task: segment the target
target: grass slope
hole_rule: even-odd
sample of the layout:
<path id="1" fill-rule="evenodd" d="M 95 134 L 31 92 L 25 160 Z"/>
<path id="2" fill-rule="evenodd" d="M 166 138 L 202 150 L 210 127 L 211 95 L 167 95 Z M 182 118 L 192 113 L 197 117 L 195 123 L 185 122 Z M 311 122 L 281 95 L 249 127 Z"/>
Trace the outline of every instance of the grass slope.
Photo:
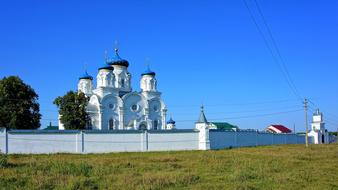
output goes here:
<path id="1" fill-rule="evenodd" d="M 5 168 L 0 168 L 0 189 L 202 189 L 297 189 L 338 189 L 338 144 L 311 146 L 307 149 L 302 145 L 269 146 L 265 147 L 245 148 L 216 151 L 157 152 L 143 153 L 120 153 L 83 155 L 67 154 L 43 155 L 9 155 L 9 161 L 10 165 Z"/>

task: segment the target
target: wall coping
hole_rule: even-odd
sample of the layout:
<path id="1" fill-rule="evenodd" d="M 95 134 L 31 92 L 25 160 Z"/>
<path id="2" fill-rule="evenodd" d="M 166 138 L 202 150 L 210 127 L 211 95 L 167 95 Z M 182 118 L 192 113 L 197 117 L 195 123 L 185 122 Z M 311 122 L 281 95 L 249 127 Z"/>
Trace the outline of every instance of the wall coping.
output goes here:
<path id="1" fill-rule="evenodd" d="M 8 134 L 16 134 L 18 135 L 23 134 L 21 135 L 28 134 L 80 134 L 81 132 L 85 134 L 141 134 L 146 132 L 141 130 L 7 130 Z M 147 133 L 156 134 L 161 134 L 180 133 L 199 133 L 199 131 L 194 129 L 177 129 L 173 130 L 148 130 L 146 131 Z"/>

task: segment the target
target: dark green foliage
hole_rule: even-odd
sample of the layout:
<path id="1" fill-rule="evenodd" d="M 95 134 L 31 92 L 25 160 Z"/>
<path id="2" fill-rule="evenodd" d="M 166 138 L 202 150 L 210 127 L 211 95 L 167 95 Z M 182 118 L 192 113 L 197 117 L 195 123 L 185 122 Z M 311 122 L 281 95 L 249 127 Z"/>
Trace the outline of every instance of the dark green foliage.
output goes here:
<path id="1" fill-rule="evenodd" d="M 61 97 L 57 97 L 54 101 L 53 103 L 59 108 L 59 113 L 61 116 L 60 120 L 64 125 L 65 129 L 71 130 L 76 129 L 85 129 L 87 124 L 89 120 L 89 116 L 86 112 L 86 107 L 88 103 L 88 98 L 83 93 L 79 93 L 71 91 L 70 90 L 67 94 Z"/>
<path id="2" fill-rule="evenodd" d="M 39 112 L 38 96 L 32 87 L 26 84 L 18 77 L 14 76 L 4 77 L 0 82 L 0 127 L 5 127 L 9 129 L 36 129 L 40 127 L 40 121 L 41 115 Z"/>
<path id="3" fill-rule="evenodd" d="M 330 136 L 331 135 L 337 136 L 337 132 L 329 132 Z"/>

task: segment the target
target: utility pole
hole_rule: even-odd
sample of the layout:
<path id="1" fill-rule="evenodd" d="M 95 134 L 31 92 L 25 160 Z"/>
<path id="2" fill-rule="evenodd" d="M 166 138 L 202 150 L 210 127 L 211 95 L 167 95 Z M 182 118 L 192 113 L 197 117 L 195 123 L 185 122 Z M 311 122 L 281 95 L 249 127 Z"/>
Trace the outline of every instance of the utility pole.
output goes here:
<path id="1" fill-rule="evenodd" d="M 304 104 L 305 120 L 305 125 L 306 133 L 305 137 L 306 147 L 308 147 L 308 113 L 307 115 L 308 107 L 308 101 L 305 97 L 303 104 Z"/>

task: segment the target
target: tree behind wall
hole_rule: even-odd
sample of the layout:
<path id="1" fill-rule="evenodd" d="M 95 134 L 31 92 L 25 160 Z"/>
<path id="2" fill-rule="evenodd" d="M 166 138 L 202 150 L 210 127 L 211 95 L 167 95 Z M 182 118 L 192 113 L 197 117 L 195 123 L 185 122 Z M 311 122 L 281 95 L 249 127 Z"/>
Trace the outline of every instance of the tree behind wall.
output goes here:
<path id="1" fill-rule="evenodd" d="M 60 119 L 66 129 L 70 130 L 75 129 L 85 129 L 87 124 L 89 120 L 89 117 L 86 111 L 86 107 L 88 103 L 88 98 L 83 93 L 79 93 L 71 91 L 70 90 L 67 94 L 61 97 L 57 97 L 54 101 L 53 103 L 59 108 L 59 115 L 61 116 Z"/>
<path id="2" fill-rule="evenodd" d="M 40 127 L 40 121 L 41 115 L 39 112 L 38 96 L 32 87 L 24 83 L 19 77 L 15 76 L 11 76 L 5 77 L 0 81 L 0 127 L 5 127 L 8 129 L 36 129 Z"/>

